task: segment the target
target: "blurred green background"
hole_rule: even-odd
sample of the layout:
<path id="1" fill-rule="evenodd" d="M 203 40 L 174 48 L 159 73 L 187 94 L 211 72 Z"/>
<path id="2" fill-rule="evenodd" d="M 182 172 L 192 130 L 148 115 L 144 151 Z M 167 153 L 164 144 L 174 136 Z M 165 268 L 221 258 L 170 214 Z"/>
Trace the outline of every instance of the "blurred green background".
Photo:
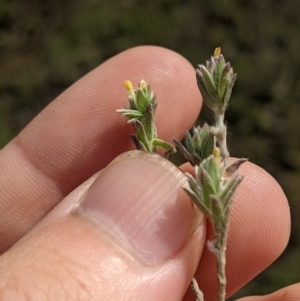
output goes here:
<path id="1" fill-rule="evenodd" d="M 150 1 L 134 0 L 115 0 L 111 1 L 97 0 L 37 0 L 25 1 L 0 0 L 0 146 L 4 146 L 11 139 L 43 108 L 54 98 L 75 81 L 108 58 L 124 50 L 137 45 L 148 44 L 160 45 L 174 50 L 186 57 L 195 66 L 209 57 L 216 46 L 221 46 L 226 58 L 231 61 L 238 77 L 229 111 L 227 115 L 229 130 L 232 134 L 229 138 L 230 151 L 233 156 L 245 157 L 269 171 L 282 186 L 290 202 L 293 221 L 290 243 L 283 255 L 269 268 L 238 293 L 236 296 L 268 293 L 287 285 L 300 281 L 300 151 L 300 55 L 300 6 L 298 0 L 236 0 L 232 1 L 202 0 L 154 0 Z"/>

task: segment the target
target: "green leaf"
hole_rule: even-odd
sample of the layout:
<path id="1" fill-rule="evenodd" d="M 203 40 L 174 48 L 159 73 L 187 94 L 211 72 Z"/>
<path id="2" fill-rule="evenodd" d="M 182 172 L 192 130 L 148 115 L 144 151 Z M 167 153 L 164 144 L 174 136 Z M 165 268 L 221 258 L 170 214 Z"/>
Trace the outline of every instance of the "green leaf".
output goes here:
<path id="1" fill-rule="evenodd" d="M 152 104 L 148 104 L 145 111 L 143 118 L 142 116 L 141 122 L 144 126 L 144 130 L 148 141 L 152 141 L 153 139 L 157 137 L 157 132 L 155 124 L 154 116 L 153 105 Z"/>
<path id="2" fill-rule="evenodd" d="M 145 112 L 146 108 L 150 102 L 151 100 L 151 99 L 147 93 L 145 93 L 144 89 L 142 89 L 138 88 L 136 92 L 136 106 L 139 111 L 143 113 Z"/>
<path id="3" fill-rule="evenodd" d="M 130 95 L 128 95 L 128 100 L 130 107 L 131 110 L 137 110 L 138 112 L 138 109 L 135 102 L 136 100 L 136 98 L 134 98 Z M 143 113 L 141 112 L 140 112 L 141 114 Z"/>
<path id="4" fill-rule="evenodd" d="M 136 120 L 132 121 L 133 126 L 135 131 L 137 135 L 137 139 L 138 139 L 140 143 L 144 145 L 146 151 L 151 152 L 153 151 L 149 142 L 150 142 L 147 138 L 147 136 L 143 125 L 140 120 Z"/>
<path id="5" fill-rule="evenodd" d="M 237 77 L 237 73 L 233 74 L 232 75 L 233 71 L 231 68 L 231 79 L 228 86 L 224 100 L 223 104 L 224 108 L 224 113 L 225 111 L 231 96 L 232 91 L 235 81 Z"/>
<path id="6" fill-rule="evenodd" d="M 219 168 L 218 164 L 215 158 L 211 155 L 207 158 L 206 163 L 206 167 L 205 167 L 212 180 L 214 187 L 214 189 L 216 193 L 219 191 L 220 187 L 220 182 L 221 180 Z"/>
<path id="7" fill-rule="evenodd" d="M 191 154 L 185 147 L 182 143 L 175 139 L 173 139 L 174 142 L 176 146 L 182 154 L 186 160 L 194 166 L 200 164 L 200 160 L 198 163 L 198 159 L 194 157 L 194 154 Z"/>
<path id="8" fill-rule="evenodd" d="M 218 85 L 219 81 L 221 75 L 225 64 L 225 60 L 223 55 L 221 54 L 216 58 L 215 57 L 216 62 L 216 65 L 213 72 L 213 79 L 215 84 Z"/>
<path id="9" fill-rule="evenodd" d="M 134 118 L 139 119 L 143 116 L 141 112 L 137 111 L 138 110 L 127 109 L 123 108 L 125 109 L 120 109 L 116 110 L 117 113 L 121 113 L 124 116 L 130 119 Z"/>
<path id="10" fill-rule="evenodd" d="M 197 174 L 197 180 L 200 184 L 202 190 L 203 198 L 204 201 L 207 207 L 209 208 L 211 207 L 210 200 L 210 196 L 212 195 L 216 195 L 214 184 L 210 176 L 206 170 L 200 167 Z"/>
<path id="11" fill-rule="evenodd" d="M 223 231 L 225 231 L 224 230 L 226 226 L 225 221 L 225 217 L 224 212 L 221 201 L 215 196 L 213 195 L 211 195 L 211 204 L 212 210 L 213 222 L 216 232 Z"/>
<path id="12" fill-rule="evenodd" d="M 159 147 L 168 151 L 168 154 L 171 154 L 176 152 L 176 150 L 174 146 L 172 144 L 160 139 L 156 138 L 152 140 L 152 144 L 156 147 Z"/>
<path id="13" fill-rule="evenodd" d="M 233 196 L 240 183 L 241 183 L 244 177 L 243 176 L 235 175 L 228 181 L 222 189 L 220 194 L 219 197 L 221 200 L 223 204 L 224 208 L 227 208 L 229 203 Z"/>
<path id="14" fill-rule="evenodd" d="M 194 193 L 193 191 L 185 188 L 184 189 L 186 192 L 191 198 L 193 202 L 199 209 L 207 218 L 212 219 L 212 216 L 210 210 L 208 210 L 200 200 Z"/>
<path id="15" fill-rule="evenodd" d="M 191 153 L 195 152 L 194 142 L 190 133 L 188 132 L 190 131 L 186 131 L 185 134 L 185 142 L 188 152 Z"/>
<path id="16" fill-rule="evenodd" d="M 248 160 L 244 158 L 240 158 L 238 159 L 233 163 L 227 167 L 226 168 L 223 173 L 223 177 L 228 178 L 235 174 L 240 166 L 247 161 L 248 161 Z"/>
<path id="17" fill-rule="evenodd" d="M 205 89 L 210 96 L 211 98 L 215 99 L 217 96 L 216 89 L 216 85 L 211 75 L 207 69 L 202 65 L 201 64 L 199 68 L 200 72 L 198 73 L 199 77 L 199 80 L 202 82 Z"/>
<path id="18" fill-rule="evenodd" d="M 147 151 L 146 147 L 145 146 L 136 136 L 132 135 L 130 135 L 131 138 L 137 149 L 138 150 Z"/>
<path id="19" fill-rule="evenodd" d="M 209 60 L 207 61 L 206 62 L 206 67 L 209 72 L 212 76 L 213 73 L 213 69 L 214 70 L 216 65 L 214 57 L 211 56 Z"/>
<path id="20" fill-rule="evenodd" d="M 229 63 L 226 63 L 219 78 L 218 87 L 217 91 L 219 99 L 223 102 L 221 103 L 224 104 L 224 99 L 226 94 L 227 88 L 228 90 L 229 82 L 230 78 L 228 78 L 228 73 L 229 73 L 231 68 Z"/>
<path id="21" fill-rule="evenodd" d="M 202 160 L 206 159 L 207 158 L 211 155 L 212 155 L 215 145 L 215 139 L 214 135 L 210 132 L 210 127 L 205 123 L 202 128 L 200 135 L 202 143 L 201 150 L 201 156 Z"/>

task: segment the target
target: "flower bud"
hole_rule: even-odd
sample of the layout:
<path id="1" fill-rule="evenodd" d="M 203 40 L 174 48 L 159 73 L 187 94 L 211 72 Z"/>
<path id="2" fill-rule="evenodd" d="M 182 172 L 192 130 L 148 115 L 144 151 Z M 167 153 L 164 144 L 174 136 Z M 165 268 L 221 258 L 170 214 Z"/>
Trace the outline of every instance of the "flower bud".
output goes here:
<path id="1" fill-rule="evenodd" d="M 185 137 L 185 146 L 180 142 L 174 138 L 174 141 L 177 147 L 183 155 L 187 161 L 189 161 L 193 166 L 198 165 L 205 159 L 211 155 L 212 155 L 215 147 L 216 141 L 215 137 L 213 135 L 210 131 L 209 125 L 205 123 L 202 127 L 198 126 L 193 128 L 192 136 L 187 130 Z"/>
<path id="2" fill-rule="evenodd" d="M 217 115 L 224 115 L 229 101 L 234 83 L 236 79 L 236 73 L 234 73 L 229 62 L 226 62 L 224 57 L 221 53 L 220 47 L 217 47 L 212 58 L 208 61 L 206 61 L 206 65 L 198 65 L 196 72 L 196 76 L 199 89 L 202 95 L 204 101 L 209 108 Z"/>

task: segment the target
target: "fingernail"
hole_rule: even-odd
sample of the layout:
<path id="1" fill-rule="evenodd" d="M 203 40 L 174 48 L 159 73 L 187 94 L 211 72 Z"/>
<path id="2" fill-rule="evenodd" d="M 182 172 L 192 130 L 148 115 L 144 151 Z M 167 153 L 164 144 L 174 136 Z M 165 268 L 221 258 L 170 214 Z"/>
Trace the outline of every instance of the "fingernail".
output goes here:
<path id="1" fill-rule="evenodd" d="M 158 155 L 137 151 L 132 151 L 122 155 L 114 161 L 101 173 L 84 198 L 79 207 L 79 212 L 93 220 L 121 246 L 127 249 L 135 257 L 151 262 L 159 262 L 167 260 L 176 254 L 184 245 L 193 232 L 195 217 L 195 210 L 189 198 L 183 190 L 181 185 L 186 185 L 186 179 L 180 170 L 171 163 Z"/>

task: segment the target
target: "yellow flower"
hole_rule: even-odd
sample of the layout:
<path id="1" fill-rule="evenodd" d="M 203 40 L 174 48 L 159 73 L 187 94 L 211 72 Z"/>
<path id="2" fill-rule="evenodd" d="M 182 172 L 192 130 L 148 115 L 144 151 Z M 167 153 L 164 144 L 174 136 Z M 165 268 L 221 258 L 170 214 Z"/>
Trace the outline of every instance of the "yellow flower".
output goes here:
<path id="1" fill-rule="evenodd" d="M 220 55 L 221 53 L 221 47 L 217 47 L 216 49 L 215 47 L 214 55 L 215 57 Z"/>
<path id="2" fill-rule="evenodd" d="M 125 80 L 124 84 L 127 90 L 130 92 L 133 90 L 133 86 L 131 81 L 129 80 Z"/>

